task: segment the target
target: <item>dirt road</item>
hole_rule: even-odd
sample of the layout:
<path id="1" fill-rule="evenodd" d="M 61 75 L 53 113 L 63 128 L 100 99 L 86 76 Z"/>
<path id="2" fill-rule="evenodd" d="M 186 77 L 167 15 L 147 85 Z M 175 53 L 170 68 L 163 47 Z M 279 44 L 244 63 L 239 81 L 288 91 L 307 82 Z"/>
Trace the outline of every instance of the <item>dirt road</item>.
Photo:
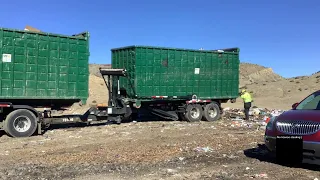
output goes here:
<path id="1" fill-rule="evenodd" d="M 264 130 L 257 130 L 257 125 L 240 127 L 236 126 L 232 127 L 232 120 L 222 120 L 214 123 L 203 122 L 199 123 L 173 122 L 142 122 L 117 125 L 105 125 L 86 127 L 62 128 L 48 130 L 44 135 L 25 138 L 11 138 L 4 135 L 0 138 L 0 179 L 77 179 L 81 180 L 90 179 L 94 180 L 103 179 L 211 179 L 289 179 L 312 180 L 320 177 L 320 173 L 315 166 L 308 166 L 293 168 L 281 166 L 274 163 L 271 155 L 267 153 L 263 146 L 259 147 L 258 143 L 263 143 Z"/>

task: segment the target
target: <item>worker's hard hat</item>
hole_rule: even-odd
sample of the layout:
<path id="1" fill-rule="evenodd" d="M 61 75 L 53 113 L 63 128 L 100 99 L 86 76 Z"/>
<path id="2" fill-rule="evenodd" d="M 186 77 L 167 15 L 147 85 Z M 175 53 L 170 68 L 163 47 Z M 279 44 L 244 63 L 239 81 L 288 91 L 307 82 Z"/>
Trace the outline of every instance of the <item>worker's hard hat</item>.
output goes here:
<path id="1" fill-rule="evenodd" d="M 243 88 L 241 92 L 243 93 L 246 92 L 245 88 L 244 90 Z"/>

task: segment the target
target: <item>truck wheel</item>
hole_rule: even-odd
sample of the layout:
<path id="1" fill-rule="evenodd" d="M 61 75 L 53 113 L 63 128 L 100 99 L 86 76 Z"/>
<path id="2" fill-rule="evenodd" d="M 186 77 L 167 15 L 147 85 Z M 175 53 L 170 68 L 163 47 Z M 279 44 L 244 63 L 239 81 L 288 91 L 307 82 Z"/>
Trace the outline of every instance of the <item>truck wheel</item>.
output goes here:
<path id="1" fill-rule="evenodd" d="M 36 130 L 37 126 L 37 119 L 35 115 L 30 111 L 25 109 L 18 109 L 9 113 L 4 122 L 4 129 L 7 134 L 13 137 L 28 137 L 32 135 L 33 135 Z"/>
<path id="2" fill-rule="evenodd" d="M 211 104 L 207 104 L 204 108 L 204 119 L 207 121 L 215 121 L 219 119 L 220 119 L 221 116 L 220 109 L 219 105 L 216 103 L 209 103 Z"/>
<path id="3" fill-rule="evenodd" d="M 187 121 L 192 122 L 201 121 L 202 117 L 203 117 L 203 113 L 202 106 L 198 104 L 189 104 L 187 107 L 185 115 L 185 117 Z"/>

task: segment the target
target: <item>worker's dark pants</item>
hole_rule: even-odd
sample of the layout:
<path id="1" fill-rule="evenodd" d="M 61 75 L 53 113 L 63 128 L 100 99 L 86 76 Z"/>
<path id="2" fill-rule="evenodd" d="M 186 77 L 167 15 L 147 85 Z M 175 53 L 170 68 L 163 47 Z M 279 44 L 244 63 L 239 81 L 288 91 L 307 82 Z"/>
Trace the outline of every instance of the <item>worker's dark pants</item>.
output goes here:
<path id="1" fill-rule="evenodd" d="M 245 118 L 247 120 L 249 120 L 249 111 L 251 106 L 251 102 L 246 102 L 248 103 L 244 103 Z"/>

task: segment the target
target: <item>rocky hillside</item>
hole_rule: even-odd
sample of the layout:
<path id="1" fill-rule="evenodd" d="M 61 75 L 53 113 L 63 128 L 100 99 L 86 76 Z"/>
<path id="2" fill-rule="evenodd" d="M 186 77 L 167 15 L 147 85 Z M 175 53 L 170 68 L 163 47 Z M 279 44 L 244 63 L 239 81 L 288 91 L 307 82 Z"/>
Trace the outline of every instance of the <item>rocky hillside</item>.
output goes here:
<path id="1" fill-rule="evenodd" d="M 254 98 L 254 104 L 261 107 L 278 108 L 282 109 L 286 109 L 290 108 L 293 103 L 301 101 L 305 97 L 311 93 L 315 91 L 320 89 L 320 75 L 315 75 L 311 76 L 297 77 L 294 78 L 278 80 L 279 81 L 266 82 L 268 81 L 244 85 L 252 94 Z M 239 103 L 233 104 L 239 107 L 241 105 L 241 101 L 239 98 Z"/>
<path id="2" fill-rule="evenodd" d="M 289 109 L 293 103 L 301 101 L 305 97 L 311 93 L 315 91 L 320 89 L 320 72 L 315 73 L 309 76 L 302 76 L 290 78 L 284 78 L 273 72 L 271 68 L 267 68 L 262 66 L 245 63 L 242 63 L 240 70 L 240 87 L 243 87 L 249 90 L 252 94 L 254 98 L 254 105 L 261 107 L 275 108 L 280 109 Z M 237 107 L 243 107 L 242 102 L 239 97 L 236 104 L 227 103 L 226 106 Z"/>
<path id="3" fill-rule="evenodd" d="M 269 68 L 255 64 L 245 63 L 241 63 L 240 66 L 240 87 L 242 87 L 249 84 L 265 82 L 275 82 L 281 80 L 285 79 L 284 78 L 277 74 L 273 72 L 272 68 Z"/>

